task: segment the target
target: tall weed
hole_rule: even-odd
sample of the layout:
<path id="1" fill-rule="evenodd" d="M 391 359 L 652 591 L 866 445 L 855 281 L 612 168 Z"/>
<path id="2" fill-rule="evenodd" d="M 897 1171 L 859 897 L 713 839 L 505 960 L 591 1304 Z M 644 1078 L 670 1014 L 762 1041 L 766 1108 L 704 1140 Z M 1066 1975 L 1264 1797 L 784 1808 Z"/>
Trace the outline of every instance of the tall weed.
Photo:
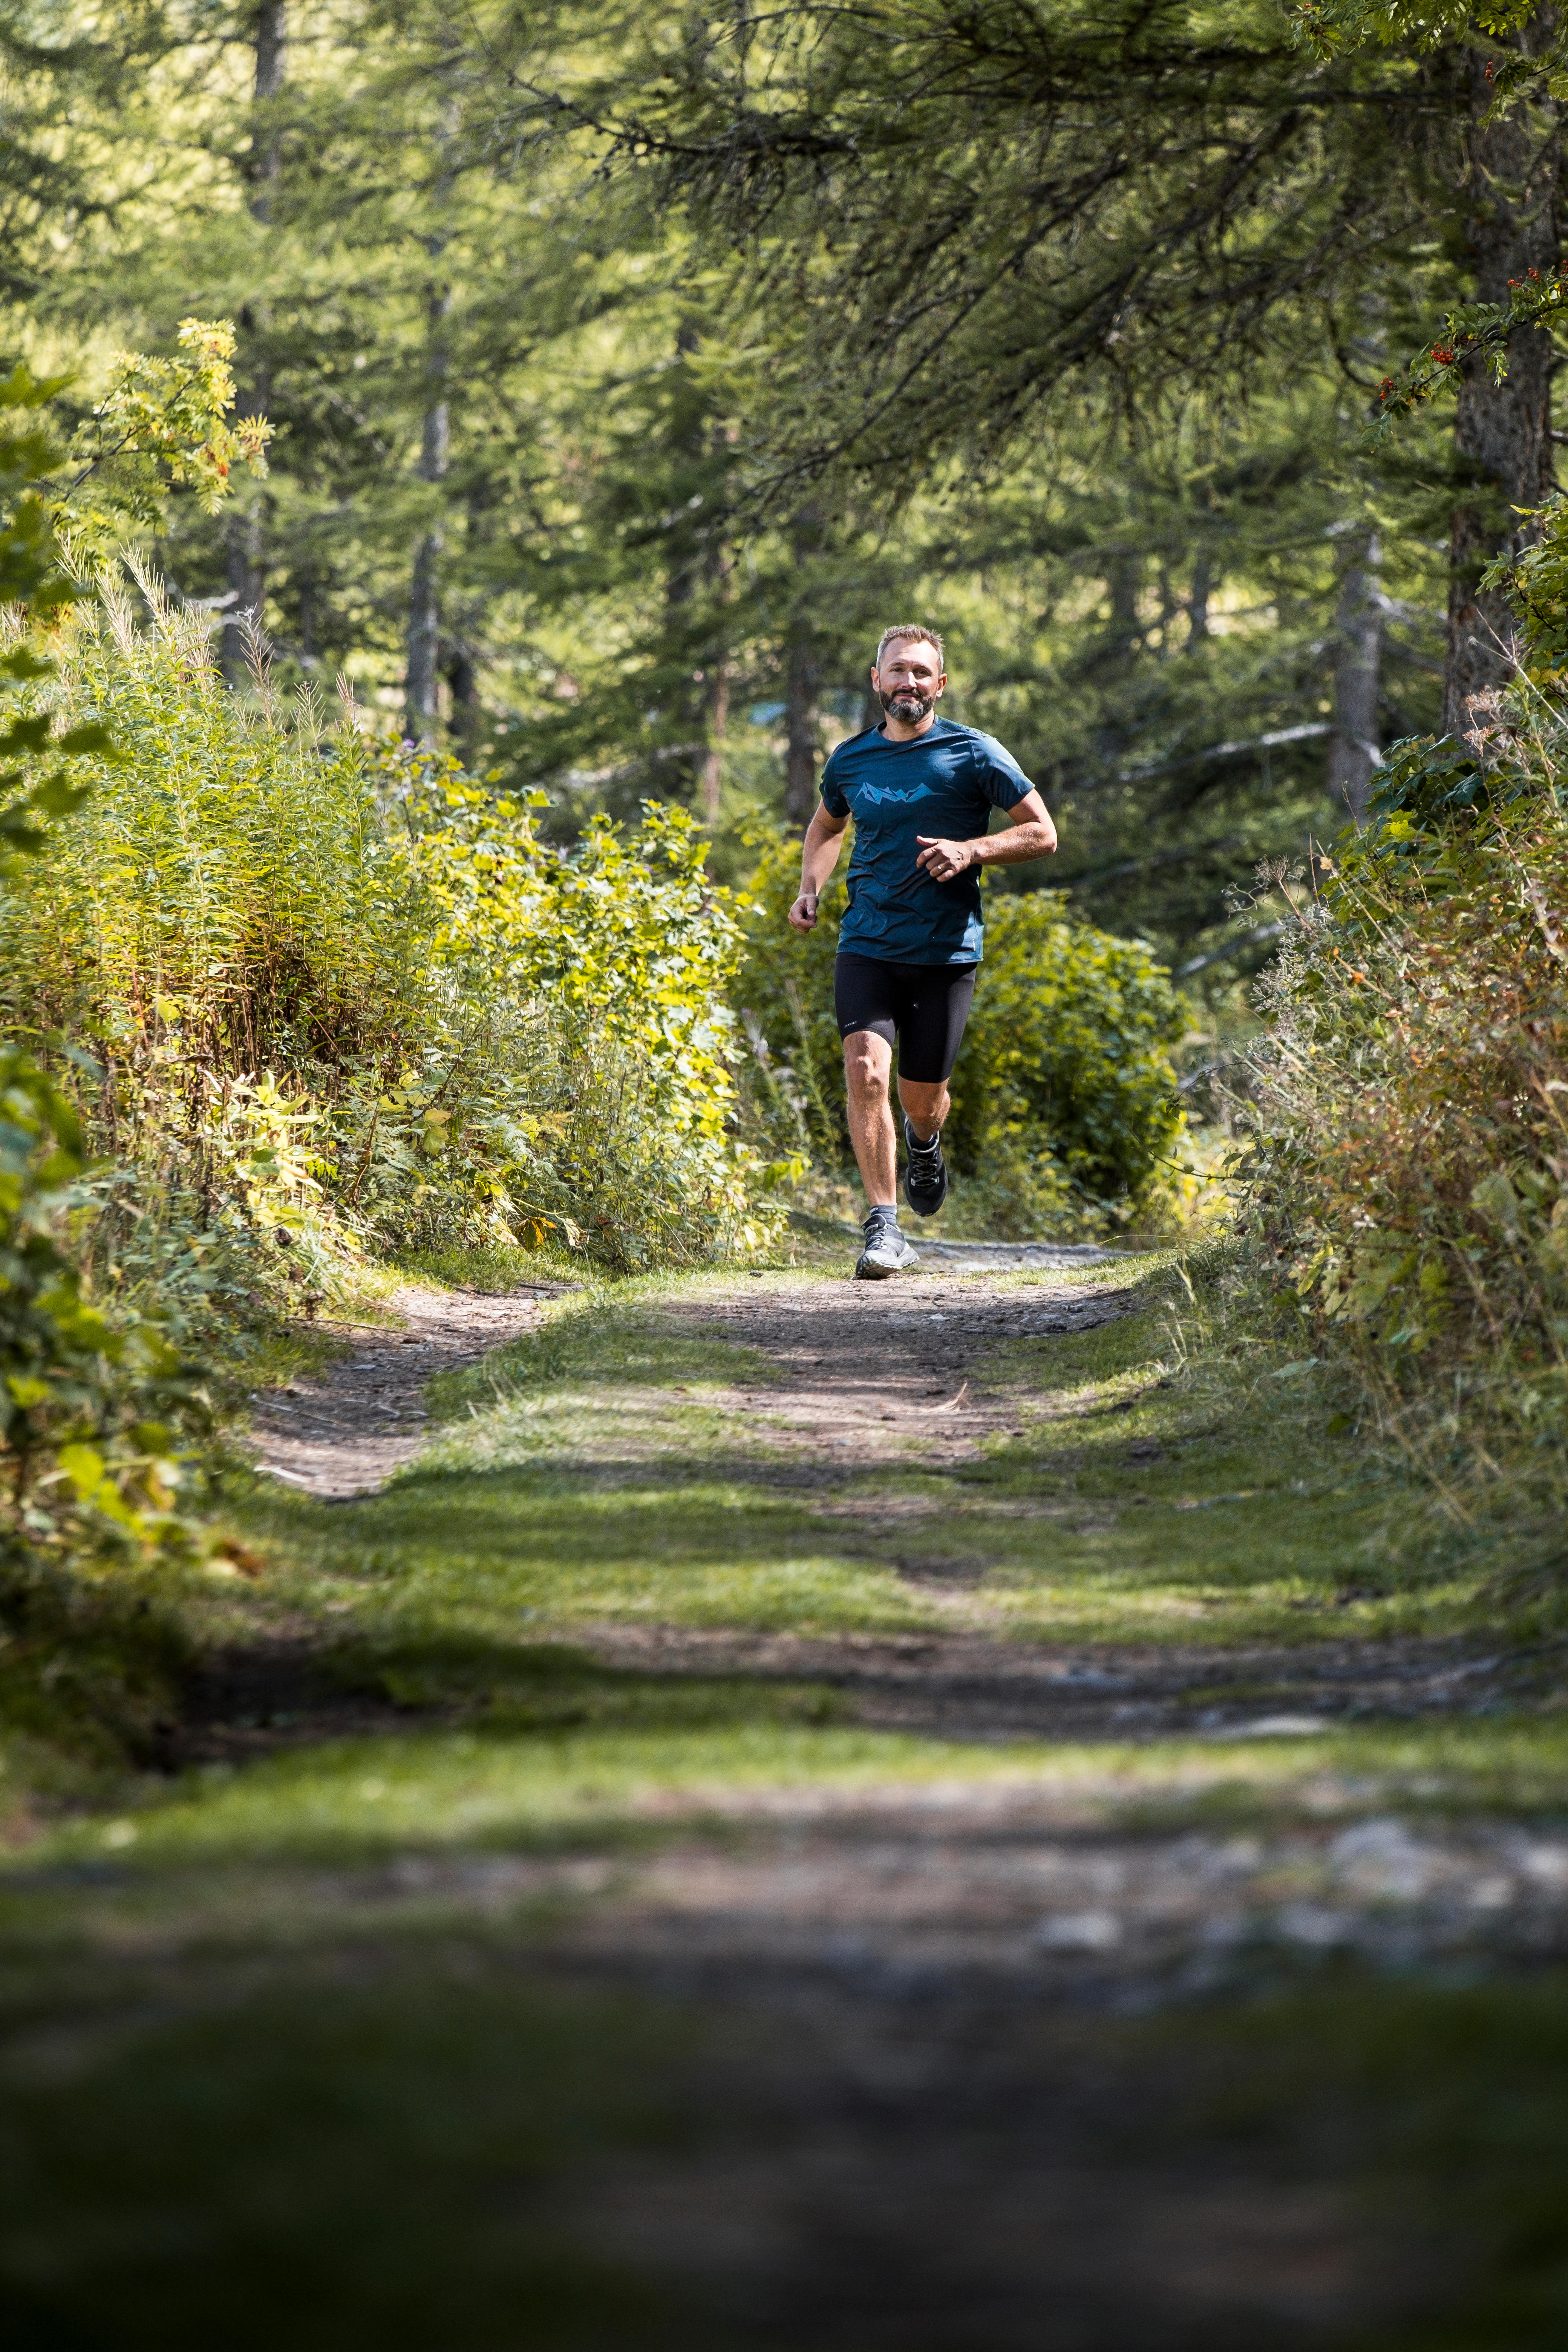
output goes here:
<path id="1" fill-rule="evenodd" d="M 154 578 L 141 574 L 143 614 L 114 581 L 76 614 L 50 692 L 64 712 L 106 724 L 121 758 L 100 775 L 84 811 L 0 897 L 5 1026 L 47 1056 L 68 1040 L 89 1140 L 105 1171 L 78 1193 L 77 1243 L 107 1295 L 149 1292 L 195 1322 L 270 1298 L 328 1296 L 364 1248 L 559 1238 L 617 1267 L 678 1262 L 750 1245 L 765 1228 L 750 1205 L 748 1157 L 731 1132 L 724 988 L 740 951 L 732 917 L 701 876 L 701 843 L 679 813 L 656 812 L 635 840 L 600 825 L 567 857 L 539 842 L 533 813 L 421 756 L 377 754 L 352 722 L 331 726 L 310 694 L 280 705 L 260 659 L 252 697 L 236 696 L 216 672 L 205 618 L 174 609 Z"/>
<path id="2" fill-rule="evenodd" d="M 1325 1345 L 1338 1342 L 1355 1358 L 1377 1423 L 1436 1480 L 1458 1517 L 1491 1503 L 1559 1510 L 1568 1494 L 1568 830 L 1560 787 L 1563 726 L 1525 680 L 1478 718 L 1467 742 L 1406 743 L 1389 758 L 1369 832 L 1345 837 L 1340 867 L 1262 985 L 1270 1036 L 1255 1061 L 1258 1097 L 1245 1170 L 1248 1221 L 1278 1277 Z"/>

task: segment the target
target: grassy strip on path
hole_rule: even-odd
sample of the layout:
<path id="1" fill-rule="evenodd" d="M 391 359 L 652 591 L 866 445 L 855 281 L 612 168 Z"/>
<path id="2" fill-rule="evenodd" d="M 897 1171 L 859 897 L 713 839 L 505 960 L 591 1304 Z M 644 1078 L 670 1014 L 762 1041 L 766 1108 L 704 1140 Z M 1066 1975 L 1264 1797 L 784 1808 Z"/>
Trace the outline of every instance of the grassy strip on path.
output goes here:
<path id="1" fill-rule="evenodd" d="M 662 1788 L 702 1804 L 727 1787 L 1018 1771 L 1149 1795 L 1289 1789 L 1304 1772 L 1447 1801 L 1466 1781 L 1490 1802 L 1551 1805 L 1563 1787 L 1562 1721 L 1352 1727 L 1264 1756 L 1193 1738 L 999 1750 L 859 1727 L 821 1680 L 642 1675 L 594 1661 L 579 1645 L 617 1624 L 853 1641 L 969 1636 L 1132 1653 L 1450 1635 L 1476 1623 L 1485 1579 L 1410 1491 L 1329 1428 L 1336 1401 L 1305 1378 L 1227 1351 L 1213 1320 L 1197 1353 L 1173 1314 L 1169 1268 L 1156 1262 L 1068 1278 L 1068 1296 L 1087 1300 L 1142 1277 L 1131 1312 L 1090 1330 L 1004 1340 L 983 1362 L 990 1426 L 956 1454 L 948 1433 L 894 1434 L 870 1460 L 785 1444 L 789 1384 L 777 1360 L 703 1315 L 735 1295 L 734 1276 L 613 1286 L 559 1300 L 542 1332 L 435 1387 L 443 1433 L 378 1496 L 327 1506 L 253 1480 L 236 1507 L 243 1534 L 268 1562 L 260 1582 L 212 1583 L 190 1606 L 205 1644 L 285 1639 L 341 1682 L 400 1709 L 385 1731 L 115 1795 L 112 1815 L 153 1846 L 522 1836 L 609 1819 Z M 1063 1278 L 1024 1275 L 986 1285 L 1008 1307 L 1065 1295 Z M 807 1295 L 809 1276 L 772 1276 L 743 1286 L 758 1305 Z M 76 1850 L 103 1831 L 76 1821 L 53 1834 Z"/>
<path id="2" fill-rule="evenodd" d="M 1478 1586 L 1449 1544 L 1436 1546 L 1419 1498 L 1327 1430 L 1333 1407 L 1305 1381 L 1210 1360 L 1182 1367 L 1163 1284 L 1142 1310 L 1088 1331 L 1003 1344 L 986 1369 L 1008 1425 L 984 1437 L 979 1459 L 949 1460 L 941 1433 L 906 1441 L 894 1458 L 840 1465 L 825 1454 L 814 1483 L 793 1482 L 772 1438 L 783 1396 L 777 1366 L 762 1351 L 693 1317 L 675 1326 L 661 1308 L 732 1291 L 733 1280 L 686 1278 L 561 1300 L 544 1332 L 436 1387 L 447 1431 L 411 1473 L 351 1513 L 268 1495 L 247 1506 L 247 1528 L 276 1545 L 290 1605 L 348 1608 L 379 1640 L 516 1642 L 616 1618 L 851 1633 L 965 1629 L 1056 1641 L 1300 1641 L 1318 1637 L 1331 1611 L 1335 1634 L 1451 1631 L 1474 1620 Z M 990 1286 L 1012 1300 L 1062 1293 L 1063 1278 L 1019 1275 Z M 1079 1296 L 1126 1283 L 1121 1266 L 1076 1279 Z M 773 1277 L 752 1294 L 789 1293 L 789 1277 Z"/>

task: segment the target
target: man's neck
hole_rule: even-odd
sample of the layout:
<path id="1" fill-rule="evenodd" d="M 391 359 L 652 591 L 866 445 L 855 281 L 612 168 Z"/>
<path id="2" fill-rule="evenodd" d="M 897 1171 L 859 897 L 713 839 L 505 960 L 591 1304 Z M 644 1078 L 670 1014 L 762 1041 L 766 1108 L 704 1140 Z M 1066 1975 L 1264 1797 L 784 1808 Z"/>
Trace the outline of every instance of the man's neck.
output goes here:
<path id="1" fill-rule="evenodd" d="M 889 740 L 900 743 L 911 741 L 931 730 L 936 722 L 937 714 L 934 708 L 916 722 L 910 722 L 887 714 L 879 730 Z"/>

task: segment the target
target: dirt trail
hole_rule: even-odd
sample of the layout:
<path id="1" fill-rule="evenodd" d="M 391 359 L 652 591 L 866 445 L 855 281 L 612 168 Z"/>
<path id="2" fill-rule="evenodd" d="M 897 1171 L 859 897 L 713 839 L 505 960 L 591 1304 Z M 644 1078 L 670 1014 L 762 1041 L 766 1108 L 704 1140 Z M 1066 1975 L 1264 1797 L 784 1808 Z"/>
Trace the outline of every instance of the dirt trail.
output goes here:
<path id="1" fill-rule="evenodd" d="M 919 1272 L 882 1285 L 819 1279 L 674 1300 L 667 1311 L 670 1323 L 717 1331 L 765 1353 L 781 1381 L 743 1394 L 743 1403 L 766 1416 L 762 1435 L 795 1455 L 810 1483 L 830 1482 L 882 1460 L 907 1460 L 911 1436 L 930 1446 L 938 1465 L 973 1459 L 983 1438 L 1012 1423 L 1007 1393 L 985 1383 L 986 1360 L 1009 1340 L 1093 1328 L 1125 1313 L 1131 1294 L 1122 1290 L 1002 1289 L 984 1276 L 923 1265 Z M 1020 1252 L 1016 1264 L 1038 1265 Z"/>
<path id="2" fill-rule="evenodd" d="M 909 1971 L 1161 1986 L 1210 1984 L 1268 1945 L 1410 1957 L 1420 1951 L 1568 1952 L 1568 1841 L 1527 1831 L 1365 1816 L 1353 1787 L 1302 1763 L 1310 1820 L 1288 1832 L 1239 1836 L 1105 1827 L 1105 1802 L 1129 1750 L 1177 1736 L 1212 1744 L 1315 1738 L 1340 1727 L 1459 1717 L 1539 1696 L 1563 1672 L 1560 1654 L 1510 1654 L 1450 1640 L 1319 1641 L 1284 1647 L 1051 1644 L 959 1631 L 891 1636 L 813 1634 L 618 1622 L 573 1630 L 570 1645 L 637 1674 L 826 1685 L 854 1723 L 965 1742 L 1106 1745 L 1106 1773 L 1065 1788 L 1027 1774 L 991 1785 L 857 1793 L 714 1791 L 704 1810 L 715 1826 L 648 1862 L 595 1875 L 591 1913 L 565 1939 L 583 1957 L 641 1967 L 781 1964 L 897 1979 Z M 1126 1311 L 1130 1293 L 1112 1287 L 999 1287 L 994 1275 L 1046 1255 L 986 1253 L 972 1273 L 938 1263 L 896 1283 L 752 1278 L 674 1296 L 658 1311 L 668 1327 L 732 1338 L 767 1356 L 771 1377 L 730 1393 L 747 1441 L 731 1472 L 806 1491 L 823 1517 L 940 1517 L 930 1473 L 963 1475 L 992 1432 L 1015 1428 L 1017 1402 L 994 1359 L 1008 1340 L 1102 1325 Z M 261 1417 L 261 1460 L 276 1475 L 327 1497 L 367 1491 L 417 1453 L 423 1382 L 531 1327 L 546 1289 L 500 1299 L 405 1290 L 395 1303 L 408 1328 L 362 1333 L 356 1354 Z M 395 1885 L 465 1888 L 485 1907 L 559 1885 L 584 1893 L 583 1866 L 468 1856 L 458 1863 L 407 1862 Z M 342 1706 L 290 1702 L 287 1732 L 193 1729 L 201 1754 L 235 1756 L 368 1727 Z M 925 1475 L 922 1497 L 900 1501 L 866 1473 L 915 1461 Z M 964 1592 L 961 1564 L 925 1559 L 911 1571 L 927 1588 Z M 232 1717 L 219 1680 L 213 1713 Z"/>
<path id="3" fill-rule="evenodd" d="M 1328 1740 L 1346 1725 L 1405 1724 L 1549 1699 L 1563 1654 L 1451 1643 L 1304 1639 L 1297 1647 L 1091 1643 L 1006 1639 L 985 1627 L 985 1513 L 1006 1513 L 1048 1560 L 1062 1508 L 1024 1478 L 999 1488 L 981 1457 L 987 1440 L 1043 1402 L 997 1354 L 1005 1342 L 1083 1328 L 1126 1311 L 1130 1294 L 1047 1278 L 1009 1287 L 986 1255 L 876 1287 L 844 1279 L 746 1277 L 675 1288 L 651 1312 L 687 1337 L 718 1333 L 756 1349 L 766 1365 L 735 1359 L 722 1478 L 785 1491 L 793 1520 L 876 1521 L 877 1548 L 935 1607 L 931 1629 L 895 1637 L 628 1622 L 564 1627 L 562 1646 L 637 1675 L 827 1686 L 824 1713 L 879 1731 L 951 1738 L 952 1774 L 673 1786 L 658 1765 L 576 1832 L 469 1834 L 430 1812 L 394 1842 L 243 1856 L 244 1971 L 290 1967 L 315 1933 L 345 1937 L 308 1983 L 312 2033 L 323 1992 L 350 2029 L 329 2044 L 261 2016 L 257 2044 L 296 2110 L 258 2135 L 265 2148 L 295 2148 L 326 2114 L 358 2112 L 426 2195 L 455 2170 L 451 2309 L 520 2211 L 586 2273 L 625 2279 L 658 2313 L 690 2313 L 678 2335 L 633 2303 L 604 2334 L 551 2335 L 551 2344 L 712 2342 L 739 2352 L 1249 2352 L 1422 2341 L 1486 2268 L 1492 2213 L 1539 2209 L 1535 2174 L 1484 2174 L 1479 2234 L 1448 2225 L 1472 2198 L 1478 2137 L 1411 2156 L 1398 2082 L 1424 2097 L 1450 2063 L 1450 2041 L 1418 2043 L 1391 2094 L 1336 2046 L 1310 2007 L 1262 2105 L 1255 2087 L 1271 2015 L 1263 1994 L 1350 1988 L 1388 2017 L 1427 1989 L 1502 1982 L 1568 1958 L 1568 1821 L 1405 1773 Z M 273 1474 L 323 1498 L 372 1491 L 422 1443 L 424 1385 L 529 1328 L 542 1295 L 488 1298 L 405 1290 L 400 1327 L 353 1333 L 353 1354 L 264 1405 L 258 1454 Z M 574 2105 L 558 2174 L 540 2166 L 536 2082 L 585 2053 L 554 2026 L 548 2045 L 486 2042 L 483 2073 L 442 2088 L 485 1974 L 679 2021 L 665 2130 L 637 2123 L 595 2141 Z M 317 1634 L 212 1662 L 171 1762 L 216 1765 L 213 1787 L 279 1748 L 342 1750 L 405 1735 L 483 1754 L 529 1747 L 452 1706 L 447 1716 L 314 1684 Z M 183 1997 L 164 1943 L 192 1935 L 191 2010 L 222 2001 L 223 2045 L 237 2037 L 200 1874 L 176 1864 L 171 1900 L 196 1924 L 162 1924 L 119 1850 L 35 1874 L 35 1892 L 105 1906 L 101 1946 L 113 1996 L 161 2018 Z M 589 1496 L 668 1452 L 670 1493 L 692 1472 L 689 1423 L 632 1387 L 641 1418 L 625 1444 L 560 1465 Z M 382 1975 L 399 1955 L 426 2003 L 377 2060 Z M 208 2113 L 216 2039 L 175 2077 L 181 2166 L 193 2116 Z M 521 2269 L 504 2325 L 463 2341 L 505 2343 L 556 2272 Z M 1121 1460 L 1133 1501 L 1142 1459 L 1131 1433 L 1101 1449 Z M 279 2158 L 243 2211 L 245 2231 L 277 2191 Z M 351 2237 L 379 2197 L 359 2182 L 344 2226 Z M 431 2112 L 435 2135 L 399 2140 L 400 2115 Z M 378 2302 L 375 2340 L 414 2341 Z M 225 2118 L 215 2178 L 244 2137 Z M 153 2218 L 183 2266 L 191 2259 L 160 2206 Z M 563 1713 L 563 1785 L 580 1770 Z M 1492 2163 L 1510 2117 L 1485 2119 Z M 123 2242 L 151 2233 L 142 2200 Z"/>
<path id="4" fill-rule="evenodd" d="M 350 1341 L 353 1352 L 329 1362 L 320 1373 L 258 1396 L 248 1434 L 257 1466 L 285 1483 L 325 1499 L 344 1499 L 374 1491 L 418 1453 L 428 1417 L 424 1400 L 427 1384 L 437 1373 L 461 1368 L 534 1327 L 542 1299 L 559 1294 L 562 1285 L 542 1285 L 500 1297 L 405 1286 L 388 1302 L 395 1321 L 384 1325 L 341 1324 L 325 1318 L 312 1328 L 321 1336 Z"/>

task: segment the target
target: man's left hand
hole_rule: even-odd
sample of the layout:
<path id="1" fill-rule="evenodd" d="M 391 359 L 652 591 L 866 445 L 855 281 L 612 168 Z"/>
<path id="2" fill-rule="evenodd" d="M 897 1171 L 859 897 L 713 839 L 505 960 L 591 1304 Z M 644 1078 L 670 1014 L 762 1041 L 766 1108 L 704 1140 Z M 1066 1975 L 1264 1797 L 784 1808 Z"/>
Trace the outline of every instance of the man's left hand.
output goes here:
<path id="1" fill-rule="evenodd" d="M 925 870 L 929 877 L 942 883 L 955 877 L 977 862 L 974 844 L 969 842 L 954 841 L 917 835 L 917 840 L 923 845 L 917 858 L 917 866 Z"/>

